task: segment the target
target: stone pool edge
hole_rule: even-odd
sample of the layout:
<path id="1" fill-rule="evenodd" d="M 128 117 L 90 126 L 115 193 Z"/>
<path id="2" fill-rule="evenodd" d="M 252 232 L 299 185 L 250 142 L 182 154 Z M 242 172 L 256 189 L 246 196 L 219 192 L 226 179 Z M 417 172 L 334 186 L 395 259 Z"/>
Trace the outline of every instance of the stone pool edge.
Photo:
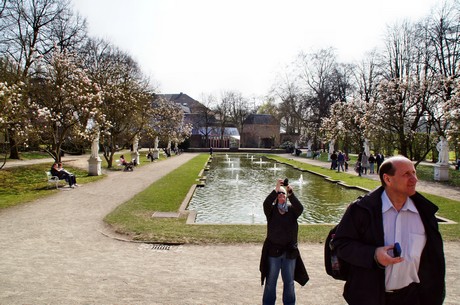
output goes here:
<path id="1" fill-rule="evenodd" d="M 212 157 L 210 155 L 203 168 L 198 175 L 197 181 L 200 182 L 192 185 L 184 199 L 177 213 L 171 212 L 163 215 L 163 214 L 156 212 L 151 217 L 171 217 L 178 218 L 187 217 L 186 224 L 196 224 L 197 210 L 188 210 L 187 208 L 195 191 L 197 187 L 204 187 L 206 183 L 206 177 L 205 172 L 210 169 L 209 163 L 212 162 Z M 337 180 L 333 179 L 329 176 L 307 169 L 303 169 L 293 165 L 286 162 L 279 161 L 269 157 L 270 156 L 265 156 L 266 158 L 274 161 L 278 163 L 290 166 L 293 168 L 302 172 L 306 172 L 322 177 L 327 181 L 337 184 L 350 189 L 357 189 L 367 193 L 372 191 L 363 187 L 353 185 L 349 185 L 341 180 Z M 436 215 L 439 224 L 456 224 L 456 222 L 440 216 Z"/>

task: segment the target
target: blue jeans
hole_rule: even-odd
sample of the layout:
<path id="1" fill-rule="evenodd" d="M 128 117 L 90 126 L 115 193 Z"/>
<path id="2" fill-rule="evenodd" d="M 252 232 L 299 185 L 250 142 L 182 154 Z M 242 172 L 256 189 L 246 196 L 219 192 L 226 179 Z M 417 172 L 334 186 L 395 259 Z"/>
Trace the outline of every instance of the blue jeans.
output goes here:
<path id="1" fill-rule="evenodd" d="M 374 163 L 369 163 L 370 165 L 370 174 L 374 174 Z"/>
<path id="2" fill-rule="evenodd" d="M 342 168 L 343 173 L 345 170 L 344 165 L 344 161 L 338 161 L 338 167 L 337 165 L 338 172 L 340 172 L 340 168 Z"/>
<path id="3" fill-rule="evenodd" d="M 269 263 L 269 268 L 264 289 L 263 300 L 263 305 L 271 305 L 275 304 L 276 298 L 276 292 L 277 280 L 281 269 L 281 274 L 283 282 L 283 304 L 286 305 L 295 304 L 296 299 L 295 295 L 294 278 L 296 259 L 286 259 L 286 253 L 285 253 L 278 257 L 268 257 Z"/>

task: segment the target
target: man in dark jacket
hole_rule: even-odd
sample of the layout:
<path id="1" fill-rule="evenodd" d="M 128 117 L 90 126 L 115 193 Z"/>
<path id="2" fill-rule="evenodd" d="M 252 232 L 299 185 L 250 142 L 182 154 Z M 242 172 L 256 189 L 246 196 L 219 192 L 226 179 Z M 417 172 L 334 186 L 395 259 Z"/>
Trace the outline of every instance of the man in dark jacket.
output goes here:
<path id="1" fill-rule="evenodd" d="M 264 212 L 267 219 L 267 236 L 263 246 L 260 267 L 262 284 L 266 281 L 264 289 L 263 300 L 264 305 L 275 304 L 276 298 L 276 283 L 281 270 L 283 282 L 283 305 L 296 304 L 294 281 L 298 282 L 303 286 L 308 280 L 308 274 L 302 261 L 300 255 L 297 245 L 298 227 L 297 219 L 303 213 L 303 206 L 294 194 L 291 187 L 282 181 L 278 179 L 275 189 L 268 195 L 263 204 Z M 288 197 L 291 204 L 286 201 Z M 283 183 L 286 188 L 282 187 Z"/>
<path id="2" fill-rule="evenodd" d="M 382 153 L 378 153 L 376 156 L 377 172 L 378 175 L 379 173 L 379 169 L 384 160 L 385 159 L 383 154 Z"/>
<path id="3" fill-rule="evenodd" d="M 61 180 L 65 180 L 69 183 L 69 187 L 74 188 L 74 186 L 78 186 L 76 182 L 76 176 L 63 169 L 62 164 L 63 163 L 54 163 L 51 168 L 50 171 L 52 176 L 56 176 Z"/>
<path id="4" fill-rule="evenodd" d="M 435 214 L 439 208 L 415 191 L 417 180 L 415 168 L 410 160 L 401 156 L 385 159 L 380 168 L 379 174 L 382 186 L 354 202 L 349 206 L 338 226 L 333 243 L 340 258 L 350 264 L 343 295 L 348 304 L 355 305 L 441 305 L 445 297 L 445 262 L 442 239 Z M 402 251 L 400 257 L 393 252 L 395 242 L 400 244 Z"/>
<path id="5" fill-rule="evenodd" d="M 331 165 L 330 168 L 331 170 L 335 170 L 337 166 L 337 160 L 338 156 L 336 152 L 337 151 L 333 151 L 333 152 L 330 157 L 331 161 Z"/>

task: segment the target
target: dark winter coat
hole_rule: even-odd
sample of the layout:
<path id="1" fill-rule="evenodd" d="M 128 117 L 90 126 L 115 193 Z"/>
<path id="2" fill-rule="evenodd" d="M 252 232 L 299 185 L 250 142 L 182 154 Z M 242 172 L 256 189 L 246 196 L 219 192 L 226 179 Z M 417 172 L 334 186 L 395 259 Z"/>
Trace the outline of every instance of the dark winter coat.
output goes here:
<path id="1" fill-rule="evenodd" d="M 333 244 L 337 251 L 340 258 L 351 264 L 343 295 L 348 304 L 355 305 L 385 305 L 385 270 L 378 266 L 374 259 L 374 254 L 377 247 L 384 246 L 384 237 L 381 194 L 384 190 L 383 186 L 375 190 L 354 202 L 347 209 L 337 229 Z M 411 197 L 419 213 L 424 226 L 427 239 L 421 258 L 418 275 L 420 279 L 419 292 L 421 305 L 441 305 L 445 297 L 445 262 L 442 239 L 435 214 L 438 210 L 437 206 L 418 193 Z"/>
<path id="2" fill-rule="evenodd" d="M 297 220 L 303 211 L 303 206 L 293 193 L 288 196 L 291 203 L 288 208 L 288 212 L 282 215 L 278 212 L 275 202 L 277 195 L 276 191 L 272 191 L 267 197 L 264 202 L 264 212 L 267 218 L 267 237 L 264 243 L 260 262 L 261 284 L 263 285 L 268 272 L 268 257 L 282 255 L 285 251 L 288 258 L 295 258 L 296 262 L 294 280 L 303 286 L 308 282 L 309 278 L 308 274 L 301 257 L 297 245 L 298 225 Z"/>

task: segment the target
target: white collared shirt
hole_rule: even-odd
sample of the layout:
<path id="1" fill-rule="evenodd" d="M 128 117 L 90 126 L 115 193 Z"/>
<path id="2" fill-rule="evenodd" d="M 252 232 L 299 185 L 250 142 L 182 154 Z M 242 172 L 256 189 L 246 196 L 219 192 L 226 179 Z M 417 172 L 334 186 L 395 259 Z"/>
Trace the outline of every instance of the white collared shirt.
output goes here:
<path id="1" fill-rule="evenodd" d="M 385 246 L 392 245 L 396 242 L 399 242 L 402 250 L 401 256 L 404 257 L 404 261 L 396 264 L 390 265 L 385 268 L 385 277 L 386 291 L 404 288 L 413 282 L 418 283 L 420 282 L 418 275 L 420 260 L 422 252 L 426 243 L 426 239 L 425 230 L 419 214 L 412 200 L 409 197 L 399 212 L 395 209 L 386 192 L 384 191 L 381 196 L 382 202 L 382 208 L 384 232 L 384 238 Z M 392 255 L 392 249 L 389 254 Z"/>

